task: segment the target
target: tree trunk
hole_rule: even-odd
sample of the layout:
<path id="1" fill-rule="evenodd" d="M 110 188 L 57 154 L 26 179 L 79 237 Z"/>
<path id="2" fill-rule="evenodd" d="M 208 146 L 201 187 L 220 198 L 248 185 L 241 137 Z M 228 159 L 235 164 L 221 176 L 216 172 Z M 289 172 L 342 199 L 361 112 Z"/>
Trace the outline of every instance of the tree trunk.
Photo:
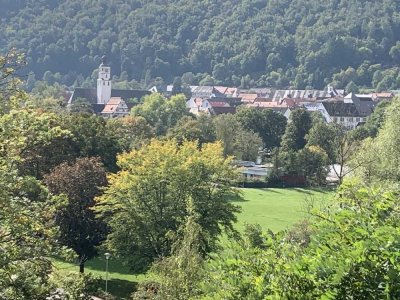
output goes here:
<path id="1" fill-rule="evenodd" d="M 79 267 L 79 271 L 80 273 L 84 273 L 84 262 L 80 262 Z"/>

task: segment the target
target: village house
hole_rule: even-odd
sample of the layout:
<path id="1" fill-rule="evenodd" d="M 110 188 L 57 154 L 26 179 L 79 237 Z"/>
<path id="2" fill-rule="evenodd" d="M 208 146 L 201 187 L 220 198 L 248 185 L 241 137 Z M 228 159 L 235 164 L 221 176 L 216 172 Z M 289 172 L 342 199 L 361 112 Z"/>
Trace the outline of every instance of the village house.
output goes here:
<path id="1" fill-rule="evenodd" d="M 121 97 L 112 97 L 107 103 L 104 108 L 101 112 L 100 114 L 104 117 L 106 118 L 110 118 L 121 117 L 129 114 L 130 110 L 126 103 L 125 102 Z"/>
<path id="2" fill-rule="evenodd" d="M 369 114 L 361 112 L 357 107 L 357 105 L 353 103 L 337 102 L 324 102 L 323 105 L 326 111 L 329 116 L 329 122 L 337 123 L 349 129 L 353 129 L 360 125 L 360 124 L 365 122 L 370 113 Z"/>
<path id="3" fill-rule="evenodd" d="M 193 97 L 186 102 L 186 107 L 190 113 L 197 115 L 202 114 L 212 115 L 227 114 L 232 114 L 236 113 L 236 107 L 241 104 L 240 98 L 231 98 L 215 97 L 206 99 L 200 98 L 193 98 Z"/>

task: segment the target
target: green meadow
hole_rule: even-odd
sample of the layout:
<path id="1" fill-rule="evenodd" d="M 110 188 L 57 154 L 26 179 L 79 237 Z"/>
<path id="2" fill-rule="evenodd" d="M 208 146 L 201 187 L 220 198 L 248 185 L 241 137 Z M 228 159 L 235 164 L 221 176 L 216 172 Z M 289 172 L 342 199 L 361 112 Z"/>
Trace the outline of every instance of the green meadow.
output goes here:
<path id="1" fill-rule="evenodd" d="M 333 192 L 326 190 L 321 190 L 294 188 L 287 189 L 267 188 L 269 189 L 242 189 L 242 199 L 234 200 L 235 204 L 240 206 L 243 210 L 238 216 L 237 230 L 241 231 L 246 223 L 250 224 L 259 223 L 265 232 L 267 230 L 278 231 L 288 228 L 297 222 L 307 217 L 307 211 L 312 207 L 325 205 L 331 199 Z M 108 286 L 109 292 L 119 299 L 128 299 L 129 295 L 134 289 L 136 283 L 145 279 L 147 275 L 143 274 L 136 275 L 131 273 L 128 267 L 123 265 L 119 260 L 112 257 L 109 262 Z M 94 275 L 102 278 L 105 287 L 105 267 L 106 263 L 104 257 L 99 257 L 85 263 L 85 271 L 93 273 Z M 54 264 L 55 268 L 66 271 L 74 271 L 78 272 L 79 266 L 58 260 L 54 260 Z"/>
<path id="2" fill-rule="evenodd" d="M 277 231 L 285 229 L 302 219 L 307 218 L 309 209 L 313 207 L 319 207 L 325 205 L 332 196 L 332 192 L 328 190 L 318 189 L 289 188 L 281 189 L 276 188 L 260 189 L 248 189 L 242 189 L 243 200 L 235 201 L 235 204 L 241 206 L 242 211 L 238 216 L 237 230 L 241 230 L 245 223 L 251 224 L 258 223 L 265 230 L 271 229 L 273 231 Z"/>

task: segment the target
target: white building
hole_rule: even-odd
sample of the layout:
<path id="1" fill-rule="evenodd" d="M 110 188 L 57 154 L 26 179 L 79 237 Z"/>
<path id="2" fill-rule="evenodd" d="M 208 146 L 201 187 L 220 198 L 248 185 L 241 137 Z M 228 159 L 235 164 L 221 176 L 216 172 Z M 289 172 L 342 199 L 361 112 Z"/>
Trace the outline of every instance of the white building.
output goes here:
<path id="1" fill-rule="evenodd" d="M 111 96 L 111 69 L 109 65 L 108 64 L 106 56 L 102 56 L 102 62 L 99 67 L 99 70 L 97 82 L 97 104 L 105 104 L 110 100 Z"/>

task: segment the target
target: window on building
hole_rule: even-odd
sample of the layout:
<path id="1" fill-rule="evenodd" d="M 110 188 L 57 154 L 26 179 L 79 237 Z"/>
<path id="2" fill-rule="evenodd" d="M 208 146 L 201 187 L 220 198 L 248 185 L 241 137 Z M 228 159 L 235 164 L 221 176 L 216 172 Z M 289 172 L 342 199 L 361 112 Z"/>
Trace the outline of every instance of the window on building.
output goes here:
<path id="1" fill-rule="evenodd" d="M 340 122 L 344 122 L 344 117 L 340 117 Z"/>
<path id="2" fill-rule="evenodd" d="M 356 122 L 360 122 L 360 118 L 358 116 L 356 119 Z"/>

